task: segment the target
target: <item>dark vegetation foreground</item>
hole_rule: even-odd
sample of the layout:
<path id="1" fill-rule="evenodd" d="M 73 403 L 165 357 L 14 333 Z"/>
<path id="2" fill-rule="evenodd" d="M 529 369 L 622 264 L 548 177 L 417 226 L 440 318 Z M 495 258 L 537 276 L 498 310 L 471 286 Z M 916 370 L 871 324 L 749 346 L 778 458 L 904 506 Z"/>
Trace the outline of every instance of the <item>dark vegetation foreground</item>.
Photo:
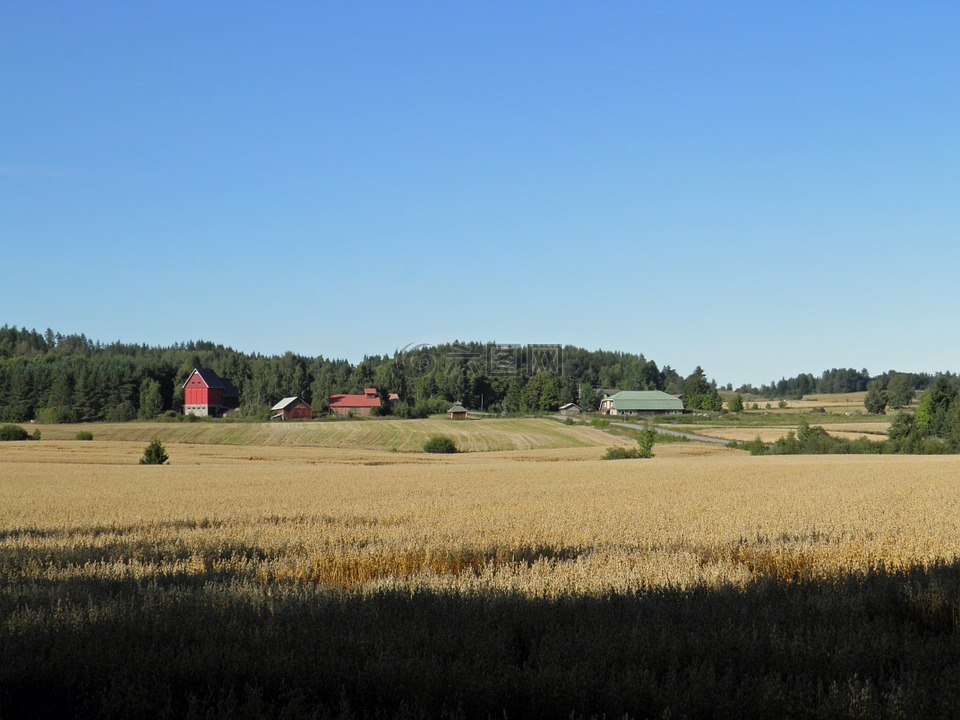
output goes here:
<path id="1" fill-rule="evenodd" d="M 619 718 L 960 718 L 960 562 L 893 573 L 883 570 L 826 580 L 761 577 L 745 588 L 729 587 L 538 599 L 515 595 L 484 596 L 419 592 L 360 593 L 307 584 L 258 586 L 223 572 L 170 574 L 141 580 L 22 580 L 16 576 L 16 557 L 5 557 L 0 600 L 0 716 L 5 719 L 50 717 L 343 718 L 560 718 L 601 716 Z M 49 558 L 51 564 L 79 558 Z"/>

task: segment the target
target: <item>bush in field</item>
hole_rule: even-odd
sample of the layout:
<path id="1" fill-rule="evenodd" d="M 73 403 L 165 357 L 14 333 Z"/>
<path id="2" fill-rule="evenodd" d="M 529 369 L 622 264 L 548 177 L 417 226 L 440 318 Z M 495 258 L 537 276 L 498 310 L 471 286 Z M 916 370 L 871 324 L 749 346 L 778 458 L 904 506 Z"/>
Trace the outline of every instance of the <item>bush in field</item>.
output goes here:
<path id="1" fill-rule="evenodd" d="M 649 426 L 645 426 L 640 432 L 638 438 L 637 456 L 640 458 L 653 458 L 652 448 L 657 440 L 657 433 L 655 429 Z"/>
<path id="2" fill-rule="evenodd" d="M 755 456 L 764 455 L 767 449 L 766 446 L 758 434 L 753 440 L 741 443 L 739 447 L 750 452 L 750 454 Z"/>
<path id="3" fill-rule="evenodd" d="M 433 435 L 423 443 L 423 451 L 428 453 L 451 454 L 459 452 L 456 444 L 453 439 L 448 436 L 442 435 Z"/>
<path id="4" fill-rule="evenodd" d="M 169 458 L 162 443 L 159 439 L 154 439 L 146 448 L 138 464 L 151 465 L 161 465 L 166 463 Z"/>
<path id="5" fill-rule="evenodd" d="M 412 405 L 405 402 L 401 401 L 397 402 L 393 410 L 395 416 L 405 419 L 423 419 L 428 417 L 434 412 L 433 406 L 428 403 L 420 402 Z"/>
<path id="6" fill-rule="evenodd" d="M 93 434 L 88 431 L 81 431 L 76 433 L 75 440 L 82 441 L 93 441 Z"/>
<path id="7" fill-rule="evenodd" d="M 638 446 L 634 448 L 610 447 L 600 459 L 606 460 L 635 459 L 640 459 L 651 458 L 654 456 L 652 450 L 653 446 L 657 440 L 657 431 L 651 427 L 647 426 L 641 430 L 637 439 Z"/>
<path id="8" fill-rule="evenodd" d="M 19 441 L 31 439 L 26 430 L 18 425 L 10 424 L 0 426 L 0 441 Z"/>
<path id="9" fill-rule="evenodd" d="M 610 447 L 600 459 L 607 460 L 633 459 L 639 457 L 637 448 Z"/>

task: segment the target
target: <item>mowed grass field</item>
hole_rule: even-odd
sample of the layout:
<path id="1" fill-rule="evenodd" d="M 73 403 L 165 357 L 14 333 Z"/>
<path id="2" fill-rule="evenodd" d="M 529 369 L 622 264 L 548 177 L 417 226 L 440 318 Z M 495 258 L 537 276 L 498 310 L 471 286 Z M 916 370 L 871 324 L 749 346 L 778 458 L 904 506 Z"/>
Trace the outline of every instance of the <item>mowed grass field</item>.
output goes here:
<path id="1" fill-rule="evenodd" d="M 512 450 L 482 439 L 484 451 L 441 457 L 370 447 L 322 447 L 313 442 L 257 444 L 169 443 L 170 466 L 137 466 L 147 436 L 134 439 L 0 443 L 0 708 L 4 717 L 632 717 L 959 717 L 960 697 L 960 460 L 952 456 L 750 456 L 742 452 L 695 443 L 657 445 L 653 460 L 599 461 L 603 448 L 624 440 L 543 420 L 572 439 Z M 483 422 L 467 422 L 460 432 L 485 432 Z M 265 426 L 262 432 L 292 432 L 287 426 Z"/>
<path id="2" fill-rule="evenodd" d="M 140 442 L 145 443 L 156 438 L 166 443 L 182 443 L 219 445 L 288 446 L 420 452 L 424 440 L 437 433 L 452 437 L 463 452 L 552 448 L 600 447 L 611 443 L 608 435 L 594 428 L 569 426 L 547 418 L 489 419 L 457 421 L 446 419 L 400 420 L 382 418 L 378 419 L 312 422 L 234 423 L 225 422 L 135 423 L 100 423 L 84 425 L 23 425 L 30 430 L 40 428 L 44 440 L 72 440 L 78 431 L 91 431 L 96 440 Z"/>

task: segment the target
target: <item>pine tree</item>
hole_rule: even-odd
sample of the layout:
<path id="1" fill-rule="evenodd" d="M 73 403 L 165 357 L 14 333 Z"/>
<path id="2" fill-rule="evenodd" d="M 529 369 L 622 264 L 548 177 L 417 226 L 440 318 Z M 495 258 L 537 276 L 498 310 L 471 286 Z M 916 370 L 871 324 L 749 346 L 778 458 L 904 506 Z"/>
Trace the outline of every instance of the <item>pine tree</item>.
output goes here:
<path id="1" fill-rule="evenodd" d="M 138 464 L 147 465 L 161 465 L 166 463 L 169 458 L 162 443 L 159 439 L 154 439 L 146 448 Z"/>

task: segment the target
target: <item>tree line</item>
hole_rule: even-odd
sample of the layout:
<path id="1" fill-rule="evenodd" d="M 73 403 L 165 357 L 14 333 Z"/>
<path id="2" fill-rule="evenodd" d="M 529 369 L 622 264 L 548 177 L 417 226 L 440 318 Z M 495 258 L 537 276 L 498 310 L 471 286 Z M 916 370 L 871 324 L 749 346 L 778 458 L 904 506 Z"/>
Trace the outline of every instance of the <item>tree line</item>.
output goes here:
<path id="1" fill-rule="evenodd" d="M 824 394 L 847 393 L 868 391 L 873 387 L 885 389 L 895 375 L 904 378 L 911 389 L 915 391 L 925 390 L 940 376 L 956 378 L 953 373 L 900 373 L 893 370 L 872 377 L 866 369 L 857 370 L 852 368 L 835 368 L 824 371 L 818 376 L 805 372 L 791 378 L 784 378 L 756 387 L 749 384 L 743 385 L 736 390 L 740 393 L 756 395 L 773 399 L 786 398 L 799 399 L 806 395 L 819 393 Z"/>
<path id="2" fill-rule="evenodd" d="M 231 380 L 240 393 L 242 415 L 265 418 L 272 404 L 284 397 L 300 396 L 320 414 L 327 409 L 330 394 L 359 392 L 373 385 L 384 395 L 397 392 L 401 402 L 384 404 L 384 411 L 411 418 L 446 410 L 450 402 L 463 402 L 467 407 L 495 412 L 551 412 L 568 402 L 578 402 L 585 410 L 597 410 L 604 388 L 624 390 L 659 390 L 687 395 L 687 406 L 720 409 L 716 383 L 699 367 L 687 378 L 668 366 L 661 367 L 641 354 L 601 350 L 591 351 L 571 346 L 556 348 L 544 359 L 534 347 L 500 346 L 476 342 L 456 342 L 395 351 L 392 355 L 372 355 L 355 364 L 343 359 L 308 357 L 289 352 L 275 356 L 246 353 L 213 342 L 193 341 L 160 348 L 141 344 L 95 342 L 83 335 L 61 335 L 48 329 L 44 333 L 5 325 L 0 330 L 0 422 L 82 422 L 151 419 L 163 414 L 179 414 L 183 403 L 182 384 L 194 367 L 206 367 Z"/>
<path id="3" fill-rule="evenodd" d="M 809 454 L 960 454 L 960 382 L 955 376 L 939 375 L 922 394 L 915 412 L 901 410 L 895 415 L 883 440 L 873 440 L 864 436 L 853 440 L 830 435 L 823 427 L 810 425 L 805 419 L 801 420 L 797 429 L 771 443 L 764 443 L 758 435 L 753 441 L 732 442 L 731 446 L 747 450 L 756 455 Z M 903 389 L 898 401 L 900 407 L 906 407 L 907 390 Z M 894 394 L 899 391 L 892 378 L 887 387 L 894 386 L 890 391 Z M 867 393 L 882 392 L 875 386 Z M 913 398 L 912 388 L 908 395 Z"/>

